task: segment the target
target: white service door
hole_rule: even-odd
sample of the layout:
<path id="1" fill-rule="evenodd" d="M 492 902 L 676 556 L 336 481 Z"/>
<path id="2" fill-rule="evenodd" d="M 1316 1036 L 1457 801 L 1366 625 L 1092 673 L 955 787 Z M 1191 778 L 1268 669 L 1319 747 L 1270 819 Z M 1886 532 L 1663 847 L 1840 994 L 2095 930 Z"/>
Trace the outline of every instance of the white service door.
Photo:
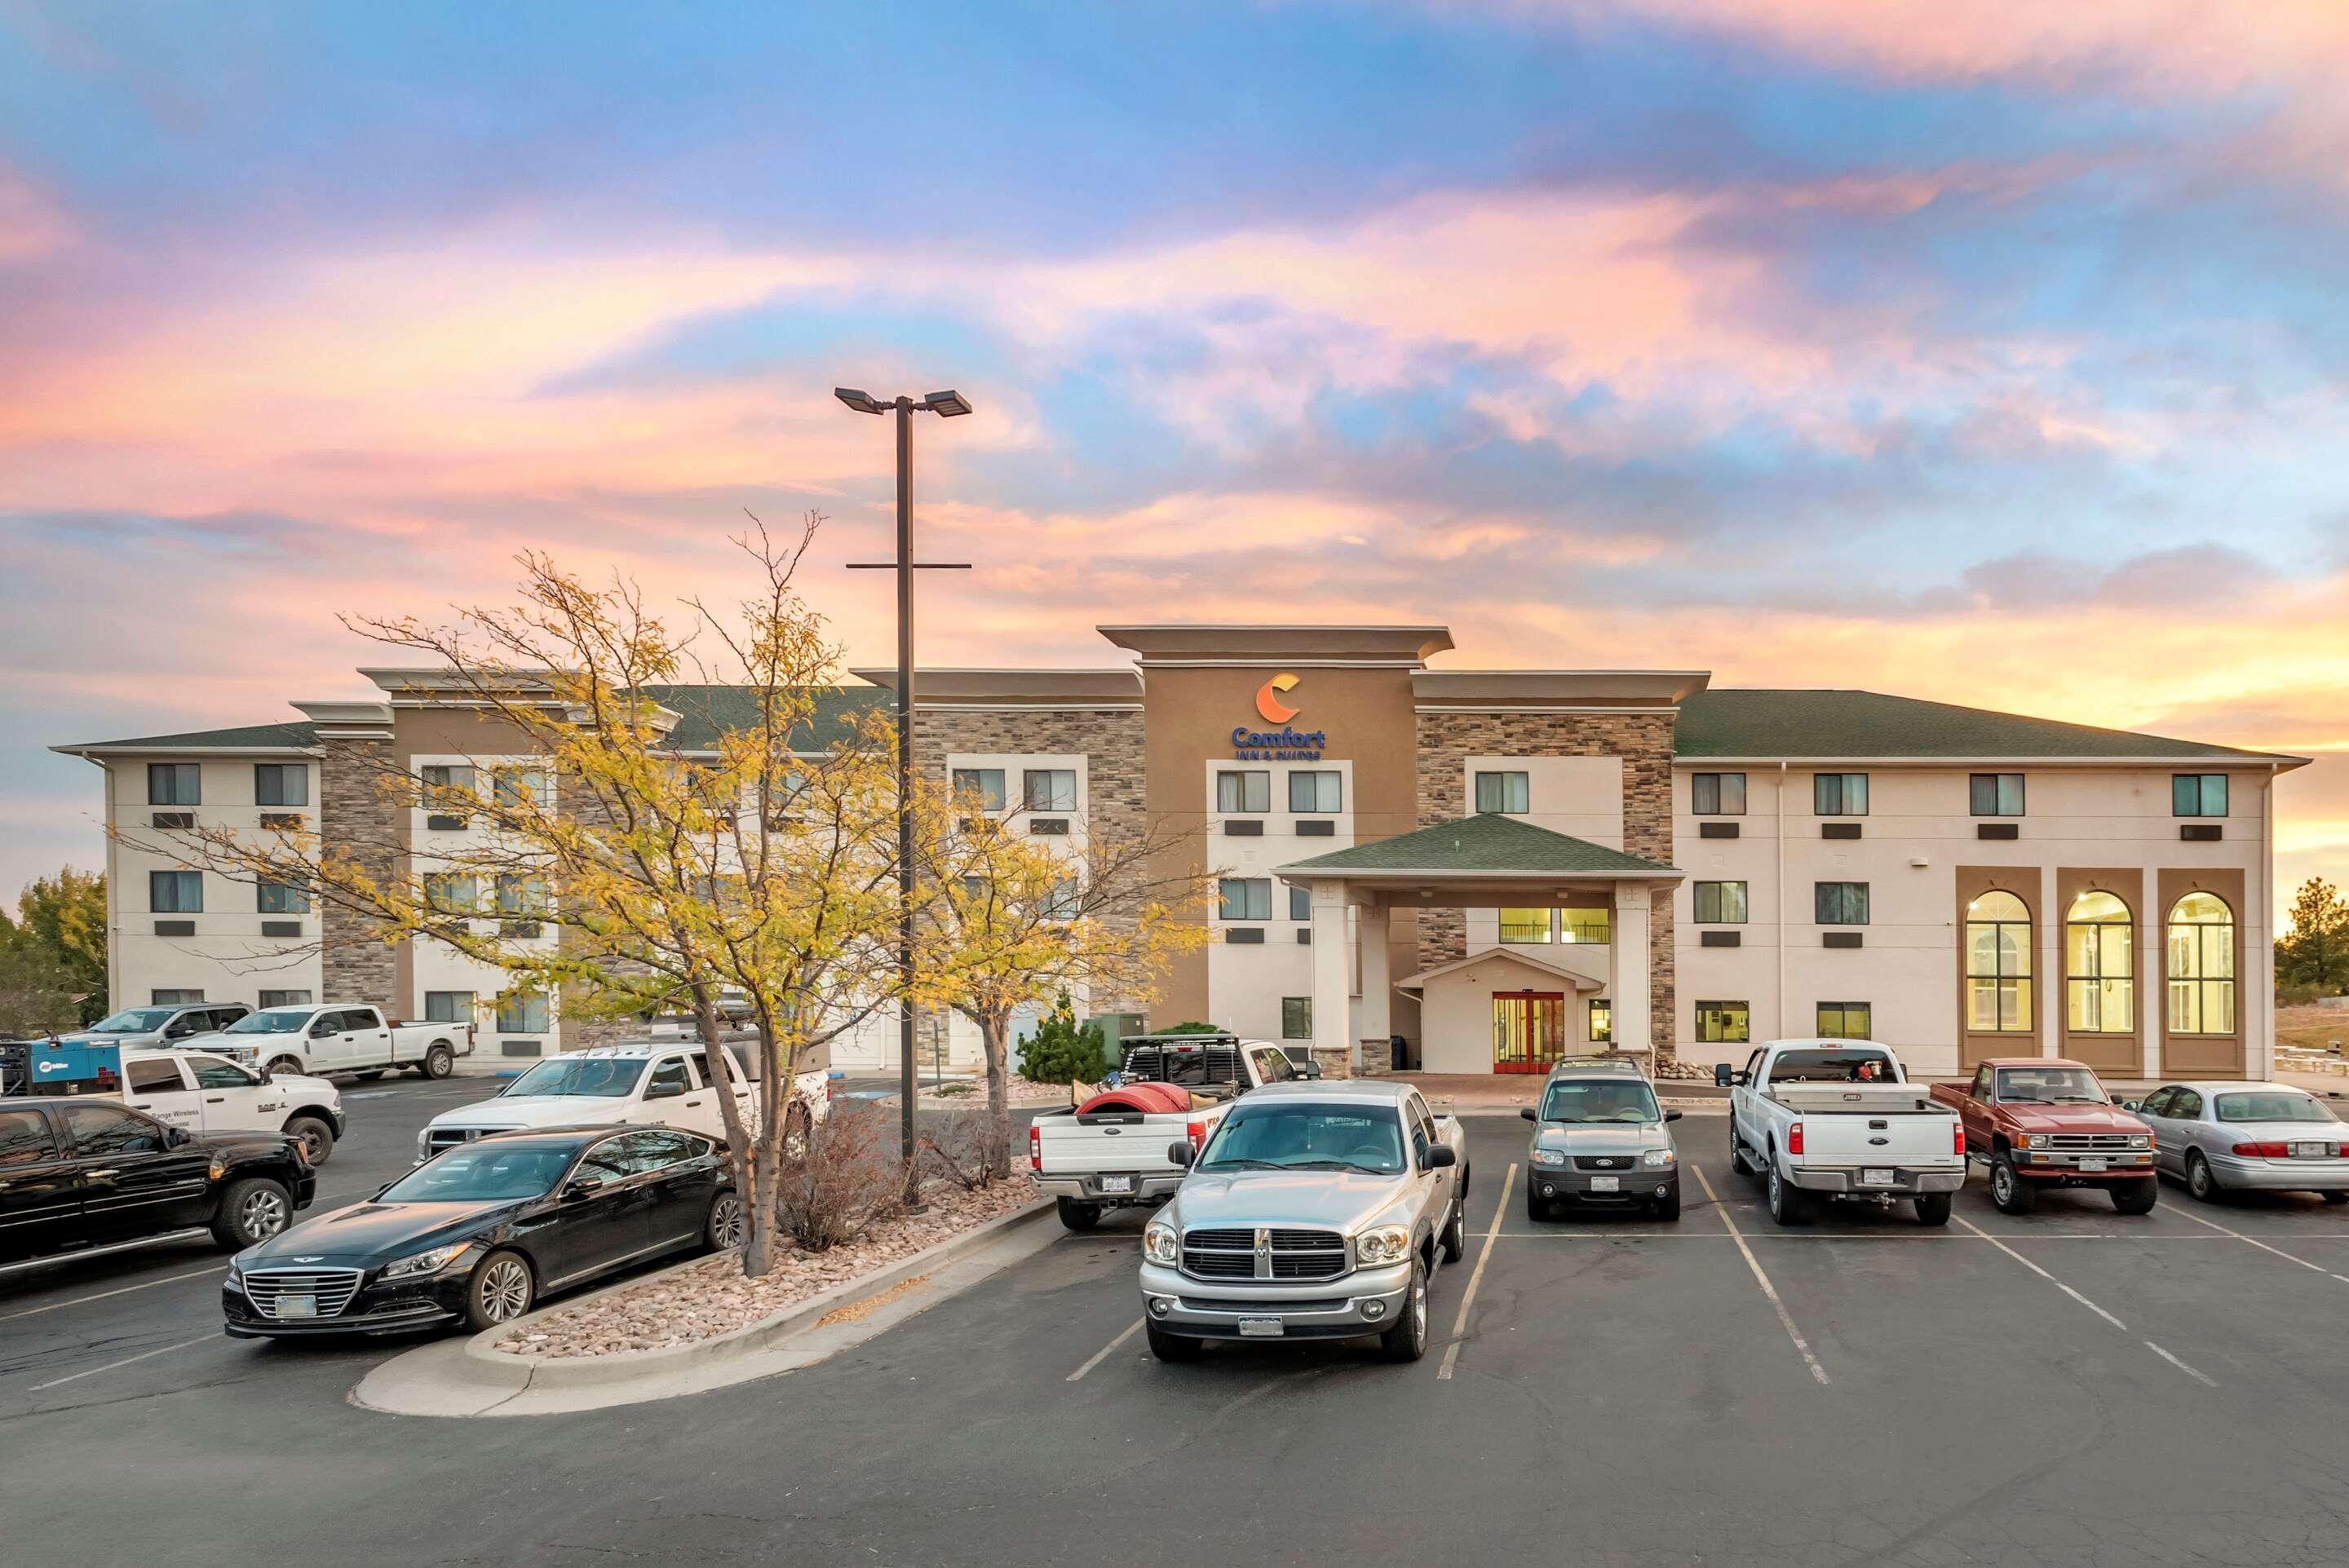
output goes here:
<path id="1" fill-rule="evenodd" d="M 158 1120 L 193 1132 L 202 1128 L 199 1098 L 191 1087 L 179 1057 L 164 1057 L 127 1061 L 124 1065 L 123 1103 Z"/>
<path id="2" fill-rule="evenodd" d="M 203 1131 L 281 1130 L 291 1101 L 289 1092 L 221 1057 L 192 1054 L 182 1059 L 194 1080 Z"/>

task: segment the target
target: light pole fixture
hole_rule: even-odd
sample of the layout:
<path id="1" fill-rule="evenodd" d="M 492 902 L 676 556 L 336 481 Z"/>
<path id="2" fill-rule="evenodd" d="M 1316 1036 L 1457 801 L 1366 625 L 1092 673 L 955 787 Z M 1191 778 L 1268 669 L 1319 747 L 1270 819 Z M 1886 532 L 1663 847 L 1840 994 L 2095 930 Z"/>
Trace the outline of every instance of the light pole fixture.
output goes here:
<path id="1" fill-rule="evenodd" d="M 916 1170 L 918 1082 L 915 1040 L 913 913 L 915 887 L 912 824 L 914 672 L 914 624 L 913 572 L 926 569 L 970 569 L 968 562 L 916 562 L 913 558 L 911 511 L 913 411 L 928 411 L 948 418 L 969 414 L 972 407 L 957 390 L 936 391 L 919 400 L 902 395 L 885 402 L 855 388 L 835 387 L 833 396 L 854 411 L 878 416 L 894 409 L 896 415 L 896 551 L 894 562 L 848 563 L 851 570 L 894 570 L 897 578 L 897 676 L 895 696 L 899 921 L 901 1150 L 905 1200 L 913 1203 L 918 1184 Z"/>

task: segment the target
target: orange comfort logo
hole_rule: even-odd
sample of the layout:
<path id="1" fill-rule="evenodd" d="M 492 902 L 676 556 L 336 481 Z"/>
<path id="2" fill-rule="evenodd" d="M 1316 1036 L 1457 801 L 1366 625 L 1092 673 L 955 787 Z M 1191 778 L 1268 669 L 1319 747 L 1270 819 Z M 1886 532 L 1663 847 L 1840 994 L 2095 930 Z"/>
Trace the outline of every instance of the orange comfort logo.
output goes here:
<path id="1" fill-rule="evenodd" d="M 1280 673 L 1267 682 L 1256 693 L 1255 703 L 1257 712 L 1269 724 L 1285 724 L 1296 716 L 1299 709 L 1281 704 L 1277 695 L 1291 690 L 1299 685 L 1299 677 L 1290 673 Z"/>

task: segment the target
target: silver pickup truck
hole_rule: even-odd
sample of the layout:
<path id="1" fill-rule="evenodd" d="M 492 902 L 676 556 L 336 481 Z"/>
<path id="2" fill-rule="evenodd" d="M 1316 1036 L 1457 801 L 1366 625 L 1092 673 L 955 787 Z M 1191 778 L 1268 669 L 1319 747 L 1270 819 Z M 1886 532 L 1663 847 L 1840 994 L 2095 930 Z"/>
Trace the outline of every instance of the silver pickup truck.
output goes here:
<path id="1" fill-rule="evenodd" d="M 1470 1176 L 1464 1133 L 1454 1118 L 1433 1116 L 1414 1087 L 1376 1080 L 1268 1084 L 1235 1104 L 1201 1150 L 1173 1142 L 1167 1158 L 1188 1171 L 1172 1199 L 1146 1226 L 1139 1282 L 1149 1347 L 1163 1361 L 1192 1361 L 1208 1340 L 1376 1338 L 1388 1359 L 1414 1362 L 1423 1355 L 1429 1339 L 1429 1284 L 1441 1264 L 1461 1259 Z"/>

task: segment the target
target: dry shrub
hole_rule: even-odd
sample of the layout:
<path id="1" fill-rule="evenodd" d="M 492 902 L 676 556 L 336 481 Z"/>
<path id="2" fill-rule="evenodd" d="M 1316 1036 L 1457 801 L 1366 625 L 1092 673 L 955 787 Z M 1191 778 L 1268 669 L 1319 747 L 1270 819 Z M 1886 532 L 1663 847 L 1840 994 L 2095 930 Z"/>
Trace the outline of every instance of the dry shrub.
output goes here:
<path id="1" fill-rule="evenodd" d="M 968 1191 L 982 1190 L 993 1180 L 990 1157 L 995 1142 L 992 1114 L 982 1110 L 968 1110 L 931 1117 L 918 1144 L 918 1157 L 925 1171 L 936 1172 Z"/>
<path id="2" fill-rule="evenodd" d="M 830 1118 L 812 1127 L 802 1146 L 788 1159 L 777 1186 L 776 1211 L 780 1226 L 806 1252 L 823 1252 L 853 1240 L 871 1223 L 897 1212 L 903 1204 L 893 1119 L 872 1104 L 837 1108 Z"/>

